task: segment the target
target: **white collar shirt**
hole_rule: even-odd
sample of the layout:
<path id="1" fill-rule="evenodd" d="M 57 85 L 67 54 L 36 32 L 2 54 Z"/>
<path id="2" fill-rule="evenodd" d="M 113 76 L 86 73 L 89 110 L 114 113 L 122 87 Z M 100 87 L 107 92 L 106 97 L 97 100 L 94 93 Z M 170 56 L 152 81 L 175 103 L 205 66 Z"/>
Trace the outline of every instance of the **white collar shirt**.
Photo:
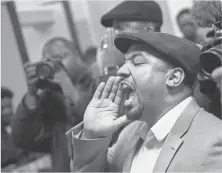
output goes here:
<path id="1" fill-rule="evenodd" d="M 176 106 L 165 114 L 149 131 L 141 147 L 135 155 L 132 164 L 131 168 L 130 173 L 150 173 L 152 172 L 158 157 L 161 151 L 166 138 L 169 133 L 177 120 L 187 106 L 192 100 L 194 98 L 190 96 L 181 102 Z"/>

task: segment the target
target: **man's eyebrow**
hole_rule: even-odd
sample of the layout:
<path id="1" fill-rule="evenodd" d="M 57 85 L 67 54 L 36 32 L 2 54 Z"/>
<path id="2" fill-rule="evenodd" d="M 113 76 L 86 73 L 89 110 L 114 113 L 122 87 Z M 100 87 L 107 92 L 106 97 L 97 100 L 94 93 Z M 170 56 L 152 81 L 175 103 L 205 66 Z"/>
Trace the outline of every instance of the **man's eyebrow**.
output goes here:
<path id="1" fill-rule="evenodd" d="M 131 52 L 133 53 L 129 53 L 124 56 L 124 60 L 133 60 L 136 56 L 140 56 L 144 57 L 143 53 L 139 52 Z"/>

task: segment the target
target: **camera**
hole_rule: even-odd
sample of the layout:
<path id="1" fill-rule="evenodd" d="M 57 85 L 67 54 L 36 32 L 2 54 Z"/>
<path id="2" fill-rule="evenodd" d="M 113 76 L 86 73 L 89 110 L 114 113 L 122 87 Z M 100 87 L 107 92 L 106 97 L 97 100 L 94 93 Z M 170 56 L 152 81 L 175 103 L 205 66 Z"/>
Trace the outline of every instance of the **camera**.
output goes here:
<path id="1" fill-rule="evenodd" d="M 52 62 L 48 60 L 46 61 L 41 62 L 36 65 L 36 76 L 41 79 L 50 79 L 54 77 L 56 71 L 55 68 L 55 63 Z"/>
<path id="2" fill-rule="evenodd" d="M 200 73 L 202 73 L 205 77 L 209 78 L 214 69 L 221 66 L 222 64 L 222 46 L 221 48 L 222 37 L 220 37 L 213 41 L 213 43 L 204 48 L 206 50 L 204 51 L 203 49 L 203 52 L 200 57 Z"/>
<path id="3" fill-rule="evenodd" d="M 50 86 L 50 80 L 53 79 L 57 71 L 58 72 L 61 68 L 61 61 L 57 59 L 53 60 L 47 59 L 47 60 L 39 62 L 36 65 L 36 77 L 40 78 L 39 79 L 38 84 L 37 82 L 37 87 L 41 89 L 45 88 L 49 86 Z"/>
<path id="4" fill-rule="evenodd" d="M 211 77 L 212 72 L 217 68 L 221 66 L 222 66 L 222 42 L 222 36 L 221 21 L 216 25 L 218 29 L 214 32 L 215 34 L 213 39 L 212 42 L 207 45 L 203 47 L 201 57 L 200 55 L 200 59 L 198 79 L 200 83 L 200 91 L 205 94 L 206 94 L 215 90 L 216 86 L 216 84 Z"/>

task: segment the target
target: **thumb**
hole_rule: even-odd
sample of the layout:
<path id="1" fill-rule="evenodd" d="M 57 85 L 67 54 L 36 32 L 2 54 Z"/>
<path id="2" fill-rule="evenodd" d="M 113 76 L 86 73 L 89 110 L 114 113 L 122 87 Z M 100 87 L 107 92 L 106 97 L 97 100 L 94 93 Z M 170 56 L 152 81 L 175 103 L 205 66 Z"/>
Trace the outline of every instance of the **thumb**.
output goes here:
<path id="1" fill-rule="evenodd" d="M 212 73 L 212 78 L 216 81 L 220 80 L 222 77 L 222 67 L 218 67 L 220 68 L 216 68 Z"/>
<path id="2" fill-rule="evenodd" d="M 130 122 L 130 119 L 129 121 L 126 115 L 124 115 L 120 117 L 115 120 L 113 126 L 114 132 L 115 132 L 121 127 L 126 124 Z"/>

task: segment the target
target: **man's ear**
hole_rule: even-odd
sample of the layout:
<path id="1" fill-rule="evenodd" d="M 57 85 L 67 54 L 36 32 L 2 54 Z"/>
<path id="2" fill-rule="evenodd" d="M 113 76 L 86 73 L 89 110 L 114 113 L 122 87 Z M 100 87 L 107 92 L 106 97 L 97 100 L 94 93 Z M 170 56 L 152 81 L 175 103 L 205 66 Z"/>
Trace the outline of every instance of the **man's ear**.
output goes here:
<path id="1" fill-rule="evenodd" d="M 185 74 L 183 69 L 178 67 L 179 68 L 175 68 L 169 71 L 168 70 L 166 84 L 167 86 L 172 88 L 175 87 L 179 86 L 183 81 L 185 77 Z"/>

